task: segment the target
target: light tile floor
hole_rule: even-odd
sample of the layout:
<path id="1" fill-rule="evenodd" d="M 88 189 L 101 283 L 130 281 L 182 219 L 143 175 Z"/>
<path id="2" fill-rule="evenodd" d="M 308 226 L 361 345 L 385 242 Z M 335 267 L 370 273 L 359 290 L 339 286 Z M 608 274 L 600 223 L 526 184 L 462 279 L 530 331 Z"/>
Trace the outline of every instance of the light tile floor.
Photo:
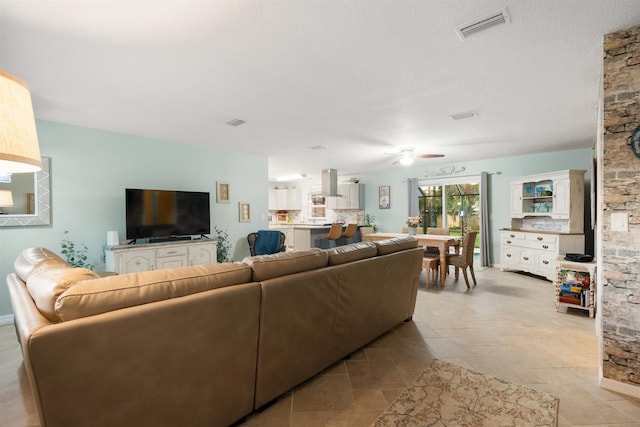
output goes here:
<path id="1" fill-rule="evenodd" d="M 368 426 L 424 368 L 435 357 L 472 369 L 556 395 L 560 398 L 559 426 L 640 426 L 640 400 L 599 388 L 597 384 L 598 346 L 594 320 L 579 310 L 556 312 L 554 308 L 554 288 L 550 282 L 515 273 L 500 272 L 494 268 L 476 272 L 478 285 L 467 290 L 463 280 L 457 282 L 449 275 L 444 289 L 437 287 L 426 288 L 423 272 L 416 311 L 412 322 L 402 324 L 355 353 L 349 359 L 338 363 L 281 397 L 264 411 L 249 416 L 240 426 L 305 426 Z M 38 426 L 22 362 L 22 358 L 12 326 L 2 326 L 0 330 L 0 426 Z"/>

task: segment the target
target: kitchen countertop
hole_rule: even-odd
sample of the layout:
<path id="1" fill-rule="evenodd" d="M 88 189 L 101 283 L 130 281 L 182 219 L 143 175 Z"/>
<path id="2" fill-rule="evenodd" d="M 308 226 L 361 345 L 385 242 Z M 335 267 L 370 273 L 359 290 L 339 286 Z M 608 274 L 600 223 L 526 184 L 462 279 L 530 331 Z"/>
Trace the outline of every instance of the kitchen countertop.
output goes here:
<path id="1" fill-rule="evenodd" d="M 327 225 L 323 224 L 318 224 L 284 223 L 279 223 L 277 224 L 273 224 L 268 227 L 271 228 L 287 228 L 310 229 L 327 229 L 331 227 L 331 224 Z M 343 224 L 343 227 L 346 227 L 347 224 Z"/>

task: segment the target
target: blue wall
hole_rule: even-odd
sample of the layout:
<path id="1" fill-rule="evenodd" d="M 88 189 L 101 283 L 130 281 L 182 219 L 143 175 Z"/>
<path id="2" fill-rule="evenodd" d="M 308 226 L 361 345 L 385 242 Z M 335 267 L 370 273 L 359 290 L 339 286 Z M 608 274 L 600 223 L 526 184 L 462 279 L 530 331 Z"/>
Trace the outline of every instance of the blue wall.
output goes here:
<path id="1" fill-rule="evenodd" d="M 129 187 L 211 192 L 211 225 L 228 231 L 233 248 L 232 252 L 233 260 L 240 260 L 249 254 L 246 238 L 247 233 L 268 227 L 267 214 L 268 192 L 268 166 L 266 157 L 169 142 L 43 121 L 37 121 L 41 155 L 51 158 L 52 226 L 0 228 L 0 275 L 2 279 L 13 270 L 13 263 L 20 250 L 29 247 L 44 246 L 59 254 L 61 240 L 65 237 L 64 232 L 68 230 L 70 240 L 88 245 L 90 262 L 98 265 L 97 270 L 103 270 L 102 256 L 107 231 L 117 230 L 121 239 L 125 237 L 125 212 L 124 189 Z M 230 204 L 220 204 L 215 202 L 216 180 L 230 183 Z M 238 222 L 238 203 L 242 202 L 251 202 L 252 222 L 243 223 Z M 0 316 L 12 314 L 6 286 L 0 287 Z"/>

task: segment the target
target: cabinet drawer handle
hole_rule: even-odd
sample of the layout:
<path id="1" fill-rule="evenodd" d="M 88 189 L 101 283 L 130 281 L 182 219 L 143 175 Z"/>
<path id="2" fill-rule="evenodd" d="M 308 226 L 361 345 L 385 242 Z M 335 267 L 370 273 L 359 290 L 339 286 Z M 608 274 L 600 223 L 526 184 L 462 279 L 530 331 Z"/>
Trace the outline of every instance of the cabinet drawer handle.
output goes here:
<path id="1" fill-rule="evenodd" d="M 543 264 L 547 265 L 545 264 L 549 264 L 549 261 L 545 260 L 544 259 Z"/>
<path id="2" fill-rule="evenodd" d="M 510 234 L 511 239 L 512 238 L 515 238 L 515 235 L 514 234 Z"/>
<path id="3" fill-rule="evenodd" d="M 542 246 L 544 249 L 548 249 L 550 247 L 548 245 L 544 245 Z"/>
<path id="4" fill-rule="evenodd" d="M 506 242 L 507 244 L 511 244 L 513 242 L 511 240 L 507 240 Z"/>
<path id="5" fill-rule="evenodd" d="M 509 254 L 506 254 L 507 257 L 511 257 L 513 255 Z"/>
<path id="6" fill-rule="evenodd" d="M 178 252 L 174 250 L 175 251 L 168 251 L 167 254 L 173 254 Z"/>
<path id="7" fill-rule="evenodd" d="M 538 242 L 539 241 L 542 241 L 543 239 L 543 237 L 537 237 Z"/>
<path id="8" fill-rule="evenodd" d="M 524 260 L 527 261 L 530 259 L 527 257 L 523 257 Z"/>

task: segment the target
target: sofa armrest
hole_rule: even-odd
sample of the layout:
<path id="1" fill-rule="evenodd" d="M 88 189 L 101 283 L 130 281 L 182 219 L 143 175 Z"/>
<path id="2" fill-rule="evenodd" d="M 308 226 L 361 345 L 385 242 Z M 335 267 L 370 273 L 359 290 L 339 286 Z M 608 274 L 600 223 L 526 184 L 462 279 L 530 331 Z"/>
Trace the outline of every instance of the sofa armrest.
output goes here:
<path id="1" fill-rule="evenodd" d="M 42 315 L 36 306 L 27 289 L 25 284 L 18 277 L 14 272 L 7 276 L 7 284 L 14 315 L 14 322 L 18 339 L 22 345 L 26 336 L 27 337 L 35 331 L 45 326 L 52 324 L 52 322 Z"/>

